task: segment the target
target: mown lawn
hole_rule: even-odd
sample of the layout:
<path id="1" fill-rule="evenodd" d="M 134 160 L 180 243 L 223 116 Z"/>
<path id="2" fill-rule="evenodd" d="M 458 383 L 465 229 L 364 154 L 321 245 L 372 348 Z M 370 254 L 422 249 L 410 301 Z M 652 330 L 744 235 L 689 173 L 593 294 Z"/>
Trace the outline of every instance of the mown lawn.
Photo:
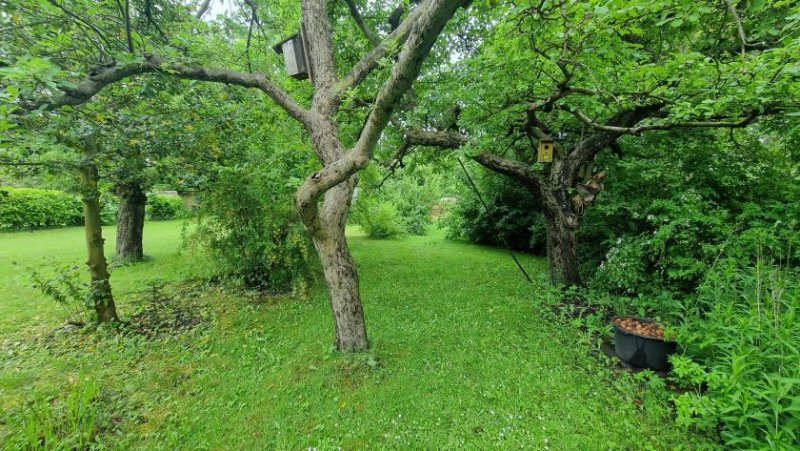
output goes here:
<path id="1" fill-rule="evenodd" d="M 359 265 L 367 320 L 374 350 L 365 355 L 345 356 L 332 352 L 333 332 L 330 309 L 320 286 L 310 299 L 275 298 L 211 286 L 182 289 L 181 302 L 202 311 L 205 322 L 191 330 L 152 337 L 128 331 L 90 330 L 53 332 L 64 322 L 59 308 L 28 287 L 25 269 L 10 264 L 11 260 L 35 267 L 52 260 L 79 263 L 83 250 L 81 228 L 0 235 L 0 343 L 3 347 L 0 357 L 0 443 L 12 449 L 21 446 L 34 413 L 49 408 L 57 424 L 78 392 L 91 380 L 100 388 L 91 405 L 100 445 L 124 449 L 332 449 L 391 448 L 395 449 L 508 448 L 557 449 L 697 449 L 705 444 L 702 438 L 677 429 L 672 422 L 664 390 L 651 390 L 630 375 L 612 369 L 595 355 L 588 341 L 572 328 L 553 319 L 543 278 L 545 262 L 527 257 L 522 262 L 534 273 L 542 274 L 534 285 L 526 284 L 505 252 L 445 240 L 441 233 L 379 242 L 351 233 L 350 242 Z M 150 279 L 179 280 L 204 274 L 203 258 L 187 251 L 177 255 L 181 229 L 176 221 L 146 225 L 147 262 L 115 269 L 111 279 L 124 317 L 141 309 L 141 291 Z M 67 439 L 74 432 L 67 426 L 59 433 Z"/>

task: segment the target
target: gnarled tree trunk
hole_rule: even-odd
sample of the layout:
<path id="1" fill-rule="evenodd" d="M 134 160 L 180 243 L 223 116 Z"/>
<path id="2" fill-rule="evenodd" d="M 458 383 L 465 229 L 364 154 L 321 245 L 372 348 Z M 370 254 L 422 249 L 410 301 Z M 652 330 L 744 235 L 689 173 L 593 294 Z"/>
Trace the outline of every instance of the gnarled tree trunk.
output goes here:
<path id="1" fill-rule="evenodd" d="M 91 294 L 98 322 L 111 322 L 118 319 L 110 284 L 107 263 L 104 253 L 104 242 L 100 214 L 99 192 L 97 187 L 99 176 L 95 160 L 98 149 L 94 136 L 90 134 L 84 138 L 83 149 L 83 157 L 79 168 L 82 181 L 82 198 L 88 259 L 87 264 L 90 270 Z"/>
<path id="2" fill-rule="evenodd" d="M 358 276 L 355 262 L 349 250 L 345 234 L 346 220 L 356 182 L 356 176 L 352 176 L 347 180 L 326 193 L 321 214 L 322 233 L 315 234 L 313 240 L 321 261 L 331 301 L 332 310 L 334 315 L 336 334 L 336 345 L 339 350 L 358 351 L 369 349 L 369 344 L 360 293 Z"/>
<path id="3" fill-rule="evenodd" d="M 576 253 L 576 239 L 575 234 L 577 227 L 577 223 L 562 212 L 552 212 L 546 211 L 547 253 L 551 283 L 555 285 L 574 286 L 584 286 L 579 271 L 579 264 Z"/>
<path id="4" fill-rule="evenodd" d="M 138 261 L 143 259 L 143 232 L 145 216 L 145 207 L 147 198 L 139 182 L 130 182 L 117 186 L 116 191 L 119 198 L 119 206 L 117 218 L 116 249 L 114 259 L 118 261 Z"/>
<path id="5" fill-rule="evenodd" d="M 321 262 L 331 301 L 331 306 L 335 321 L 336 345 L 338 349 L 352 351 L 367 350 L 369 346 L 359 288 L 359 280 L 355 262 L 348 248 L 345 235 L 344 225 L 330 224 L 323 236 L 316 236 L 313 240 Z"/>
<path id="6" fill-rule="evenodd" d="M 556 285 L 583 287 L 583 282 L 580 276 L 579 267 L 576 250 L 577 244 L 575 235 L 579 224 L 579 213 L 569 190 L 573 185 L 573 171 L 564 165 L 563 160 L 556 160 L 551 167 L 549 180 L 539 183 L 539 195 L 541 199 L 546 221 L 547 243 L 547 252 L 551 284 Z"/>
<path id="7" fill-rule="evenodd" d="M 345 234 L 347 216 L 356 182 L 356 175 L 352 176 L 325 192 L 317 214 L 311 217 L 304 215 L 304 223 L 312 238 L 322 266 L 334 317 L 337 349 L 344 351 L 360 351 L 369 349 L 369 343 L 359 289 L 359 281 L 355 262 L 349 250 Z M 337 144 L 325 141 L 338 134 L 337 129 L 329 124 L 330 128 L 325 137 L 317 135 L 315 143 L 322 153 L 331 154 L 338 154 Z"/>
<path id="8" fill-rule="evenodd" d="M 577 244 L 575 235 L 579 222 L 579 218 L 572 200 L 568 195 L 563 183 L 541 183 L 539 195 L 541 199 L 546 221 L 547 245 L 547 252 L 551 284 L 556 285 L 583 287 L 583 282 L 580 276 L 579 267 L 576 251 Z"/>

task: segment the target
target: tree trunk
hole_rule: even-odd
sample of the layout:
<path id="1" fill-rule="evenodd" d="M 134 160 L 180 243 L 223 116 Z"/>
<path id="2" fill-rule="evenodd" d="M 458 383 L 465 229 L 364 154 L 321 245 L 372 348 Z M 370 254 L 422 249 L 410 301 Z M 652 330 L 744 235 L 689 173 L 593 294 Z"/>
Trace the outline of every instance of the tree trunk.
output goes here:
<path id="1" fill-rule="evenodd" d="M 547 185 L 543 185 L 540 193 L 546 220 L 547 242 L 547 253 L 549 265 L 551 284 L 556 285 L 583 287 L 583 283 L 579 271 L 579 264 L 576 253 L 576 240 L 575 233 L 578 227 L 578 215 L 572 201 L 561 183 L 552 189 Z"/>
<path id="2" fill-rule="evenodd" d="M 114 321 L 118 319 L 110 285 L 106 259 L 104 253 L 104 239 L 102 235 L 99 200 L 100 196 L 97 186 L 99 177 L 97 167 L 94 160 L 98 150 L 94 135 L 89 135 L 85 137 L 83 149 L 83 156 L 80 167 L 83 194 L 82 198 L 84 215 L 86 241 L 88 258 L 87 265 L 89 266 L 91 282 L 91 294 L 98 321 L 102 323 Z"/>
<path id="3" fill-rule="evenodd" d="M 310 232 L 321 262 L 328 290 L 335 323 L 337 349 L 347 352 L 367 350 L 369 346 L 359 288 L 359 281 L 355 262 L 349 250 L 345 235 L 346 217 L 355 184 L 354 176 L 326 192 L 319 216 L 319 228 Z"/>
<path id="4" fill-rule="evenodd" d="M 359 282 L 355 263 L 348 249 L 345 236 L 343 230 L 326 239 L 315 239 L 314 243 L 321 261 L 330 297 L 335 323 L 337 349 L 344 351 L 359 351 L 368 349 L 369 345 L 359 289 Z"/>
<path id="5" fill-rule="evenodd" d="M 147 199 L 138 181 L 119 185 L 116 190 L 119 197 L 119 208 L 117 216 L 117 227 L 115 261 L 138 261 L 143 259 L 143 233 L 145 214 L 145 206 Z"/>
<path id="6" fill-rule="evenodd" d="M 582 287 L 583 283 L 579 273 L 579 266 L 576 254 L 576 249 L 575 228 L 568 225 L 567 221 L 562 220 L 563 215 L 546 215 L 547 233 L 547 253 L 550 271 L 550 275 L 551 283 L 555 285 L 574 286 Z"/>

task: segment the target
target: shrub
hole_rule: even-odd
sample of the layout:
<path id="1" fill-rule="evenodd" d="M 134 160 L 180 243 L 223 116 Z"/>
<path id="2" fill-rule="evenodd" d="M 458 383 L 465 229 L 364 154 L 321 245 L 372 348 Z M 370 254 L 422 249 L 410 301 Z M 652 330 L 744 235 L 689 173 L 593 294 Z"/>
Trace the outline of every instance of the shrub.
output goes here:
<path id="1" fill-rule="evenodd" d="M 431 205 L 438 198 L 434 184 L 434 180 L 425 180 L 425 178 L 436 179 L 432 174 L 412 174 L 412 176 L 400 177 L 388 182 L 382 190 L 382 198 L 389 202 L 396 208 L 400 225 L 403 231 L 415 235 L 425 235 L 428 225 L 432 222 L 431 215 Z M 421 168 L 416 171 L 423 172 Z"/>
<path id="2" fill-rule="evenodd" d="M 733 230 L 726 211 L 717 209 L 692 191 L 680 194 L 676 199 L 655 200 L 648 207 L 632 214 L 631 220 L 639 222 L 645 231 L 637 234 L 625 234 L 613 240 L 602 262 L 594 274 L 594 286 L 619 294 L 640 294 L 663 289 L 687 293 L 694 289 L 706 273 Z"/>
<path id="3" fill-rule="evenodd" d="M 189 210 L 185 207 L 181 198 L 176 196 L 170 196 L 151 194 L 147 196 L 146 215 L 148 220 L 168 220 L 185 218 L 189 216 Z"/>
<path id="4" fill-rule="evenodd" d="M 68 322 L 74 324 L 82 324 L 85 318 L 93 318 L 95 314 L 93 309 L 92 294 L 88 283 L 82 281 L 83 272 L 79 266 L 75 265 L 56 266 L 47 274 L 28 267 L 27 269 L 31 275 L 32 287 L 39 290 L 43 294 L 57 303 L 66 313 Z"/>
<path id="5" fill-rule="evenodd" d="M 103 225 L 108 225 L 115 224 L 118 212 L 119 206 L 118 197 L 111 195 L 103 195 L 100 200 L 101 206 L 101 221 Z"/>
<path id="6" fill-rule="evenodd" d="M 800 194 L 800 184 L 796 183 L 796 163 L 775 148 L 777 140 L 764 140 L 764 130 L 743 132 L 744 145 L 733 143 L 728 137 L 709 132 L 675 135 L 648 135 L 623 141 L 624 159 L 606 154 L 596 164 L 609 170 L 606 186 L 595 206 L 587 209 L 578 232 L 579 251 L 584 263 L 582 268 L 595 287 L 620 294 L 637 295 L 668 291 L 684 296 L 692 293 L 716 260 L 729 256 L 737 259 L 742 267 L 752 265 L 759 250 L 785 260 L 786 249 L 796 249 L 800 242 L 800 204 L 794 201 Z"/>
<path id="7" fill-rule="evenodd" d="M 517 182 L 500 175 L 481 170 L 474 178 L 481 194 L 488 206 L 488 211 L 472 189 L 466 183 L 462 184 L 460 195 L 451 215 L 445 221 L 449 228 L 448 237 L 453 238 L 465 238 L 475 243 L 526 251 L 539 255 L 546 255 L 546 227 L 543 213 L 537 200 Z"/>
<path id="8" fill-rule="evenodd" d="M 413 235 L 425 235 L 428 227 L 432 221 L 431 216 L 431 210 L 428 205 L 418 204 L 411 204 L 406 206 L 402 206 L 398 209 L 401 225 L 404 231 Z"/>
<path id="9" fill-rule="evenodd" d="M 442 195 L 442 178 L 426 166 L 417 166 L 403 173 L 396 173 L 388 179 L 375 166 L 371 166 L 360 175 L 360 186 L 354 207 L 352 219 L 361 226 L 372 238 L 383 238 L 403 233 L 418 235 L 424 235 L 432 221 L 431 206 Z M 377 212 L 382 216 L 379 220 L 370 216 Z M 375 229 L 374 235 L 368 232 Z"/>
<path id="10" fill-rule="evenodd" d="M 194 236 L 198 239 L 199 244 L 209 250 L 223 278 L 242 283 L 246 286 L 271 292 L 292 292 L 298 295 L 305 294 L 312 276 L 313 248 L 294 209 L 292 193 L 294 188 L 286 183 L 286 173 L 276 169 L 281 166 L 288 171 L 291 165 L 282 163 L 284 158 L 298 158 L 290 153 L 275 155 L 265 158 L 259 154 L 258 160 L 231 167 L 219 168 L 212 184 L 204 193 L 201 221 Z"/>
<path id="11" fill-rule="evenodd" d="M 61 191 L 24 188 L 12 188 L 8 187 L 0 189 L 0 230 L 19 230 L 81 225 L 83 221 L 83 209 L 81 201 L 75 196 Z"/>
<path id="12" fill-rule="evenodd" d="M 358 204 L 359 209 L 358 216 L 361 227 L 370 238 L 383 239 L 393 237 L 399 235 L 403 232 L 401 219 L 396 208 L 392 203 L 387 202 L 363 201 Z"/>

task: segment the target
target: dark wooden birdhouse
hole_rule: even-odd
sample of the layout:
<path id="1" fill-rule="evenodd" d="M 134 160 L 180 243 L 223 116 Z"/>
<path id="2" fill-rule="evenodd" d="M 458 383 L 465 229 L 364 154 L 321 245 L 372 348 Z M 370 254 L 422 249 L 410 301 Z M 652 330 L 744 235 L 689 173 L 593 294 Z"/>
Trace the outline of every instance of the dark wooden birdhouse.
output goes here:
<path id="1" fill-rule="evenodd" d="M 545 139 L 539 139 L 537 162 L 552 162 L 553 160 L 554 148 L 555 144 L 553 140 Z"/>
<path id="2" fill-rule="evenodd" d="M 296 79 L 302 80 L 309 78 L 309 66 L 306 54 L 305 45 L 301 26 L 301 32 L 292 36 L 272 48 L 279 54 L 283 54 L 284 58 L 285 67 L 287 74 Z"/>

